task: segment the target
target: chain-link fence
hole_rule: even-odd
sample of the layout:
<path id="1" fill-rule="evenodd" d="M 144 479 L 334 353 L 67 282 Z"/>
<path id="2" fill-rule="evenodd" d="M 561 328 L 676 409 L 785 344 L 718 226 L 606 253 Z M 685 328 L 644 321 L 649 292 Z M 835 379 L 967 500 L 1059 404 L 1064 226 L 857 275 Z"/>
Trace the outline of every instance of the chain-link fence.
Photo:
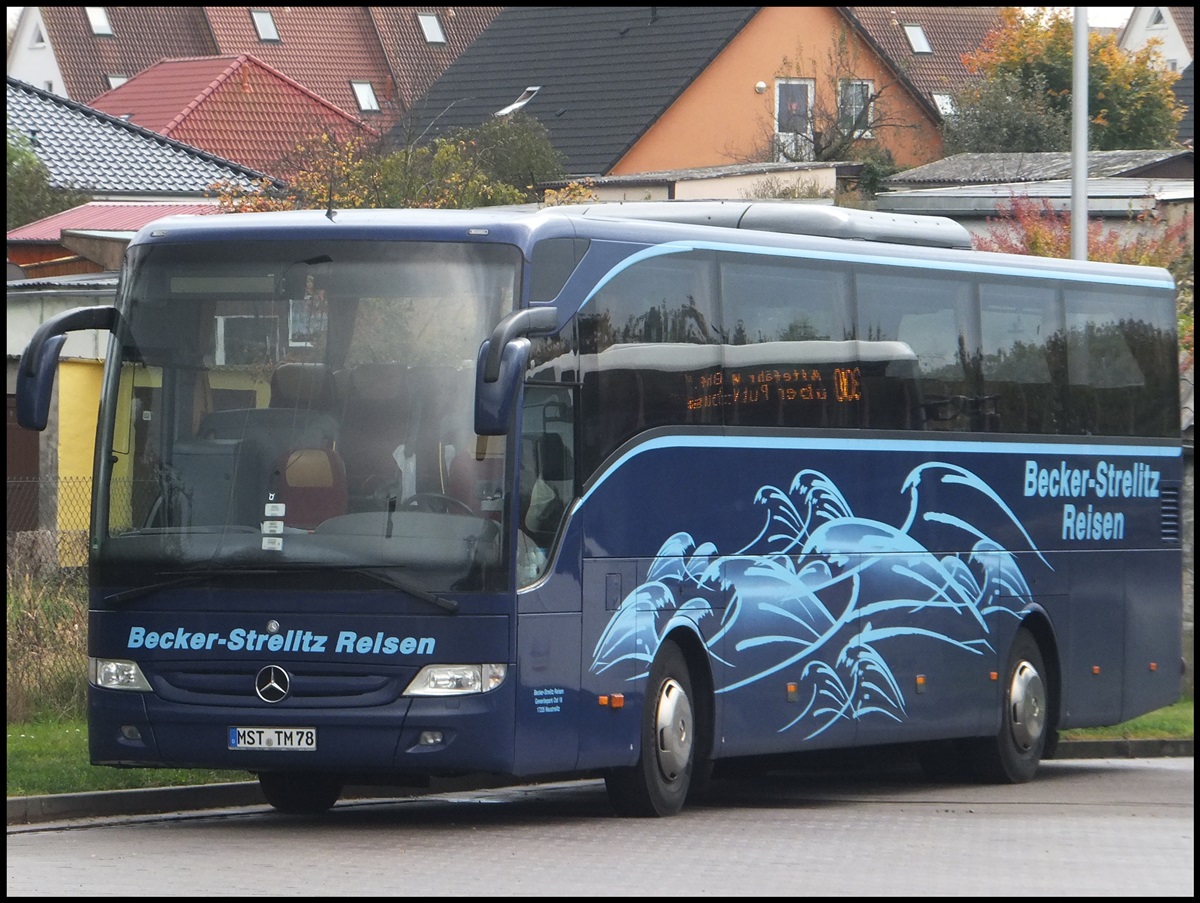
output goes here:
<path id="1" fill-rule="evenodd" d="M 7 566 L 10 579 L 25 577 L 47 577 L 63 569 L 84 567 L 87 561 L 89 521 L 91 506 L 91 478 L 8 478 L 7 483 L 6 526 Z"/>

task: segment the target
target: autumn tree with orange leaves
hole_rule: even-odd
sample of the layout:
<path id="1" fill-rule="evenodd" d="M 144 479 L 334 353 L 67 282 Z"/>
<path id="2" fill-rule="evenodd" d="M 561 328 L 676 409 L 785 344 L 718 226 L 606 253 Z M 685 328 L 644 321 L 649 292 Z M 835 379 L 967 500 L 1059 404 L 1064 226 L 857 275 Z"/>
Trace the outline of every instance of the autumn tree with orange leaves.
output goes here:
<path id="1" fill-rule="evenodd" d="M 947 119 L 945 130 L 947 147 L 959 151 L 1061 151 L 1062 123 L 1070 121 L 1072 99 L 1074 41 L 1073 22 L 1067 9 L 1005 7 L 1001 13 L 1001 26 L 987 37 L 978 51 L 963 56 L 963 63 L 977 77 L 954 97 L 956 113 Z M 1171 88 L 1178 76 L 1163 65 L 1157 40 L 1136 51 L 1121 50 L 1114 35 L 1088 34 L 1089 57 L 1088 74 L 1089 150 L 1168 148 L 1176 145 L 1177 126 L 1184 113 Z M 1004 136 L 1010 134 L 1028 141 L 1030 130 L 1057 146 L 1004 146 Z M 1034 117 L 1029 131 L 1014 125 L 1012 115 L 1019 115 Z M 987 87 L 1001 85 L 999 92 Z"/>

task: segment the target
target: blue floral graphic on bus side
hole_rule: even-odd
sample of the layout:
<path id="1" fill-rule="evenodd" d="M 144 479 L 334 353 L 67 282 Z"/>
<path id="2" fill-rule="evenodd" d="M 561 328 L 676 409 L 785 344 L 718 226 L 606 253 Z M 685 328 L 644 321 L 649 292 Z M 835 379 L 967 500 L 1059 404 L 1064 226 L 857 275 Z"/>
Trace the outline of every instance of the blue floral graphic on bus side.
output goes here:
<path id="1" fill-rule="evenodd" d="M 767 510 L 763 526 L 753 540 L 729 555 L 681 531 L 663 542 L 645 581 L 624 599 L 595 647 L 591 670 L 599 674 L 620 663 L 637 662 L 635 679 L 645 679 L 660 641 L 681 618 L 700 623 L 724 610 L 719 623 L 703 626 L 718 693 L 731 693 L 786 669 L 791 675 L 799 668 L 802 704 L 798 715 L 777 729 L 800 728 L 815 737 L 841 720 L 876 716 L 905 720 L 905 697 L 887 662 L 888 640 L 899 638 L 947 644 L 969 655 L 992 650 L 993 617 L 1016 617 L 1032 597 L 1015 555 L 976 524 L 1006 524 L 1046 564 L 1031 537 L 1005 502 L 977 475 L 956 465 L 934 461 L 909 472 L 900 489 L 910 500 L 906 519 L 898 526 L 856 516 L 836 484 L 820 471 L 802 470 L 785 491 L 769 484 L 758 489 L 754 502 Z M 940 554 L 930 550 L 925 536 L 939 530 L 942 547 L 970 550 Z"/>

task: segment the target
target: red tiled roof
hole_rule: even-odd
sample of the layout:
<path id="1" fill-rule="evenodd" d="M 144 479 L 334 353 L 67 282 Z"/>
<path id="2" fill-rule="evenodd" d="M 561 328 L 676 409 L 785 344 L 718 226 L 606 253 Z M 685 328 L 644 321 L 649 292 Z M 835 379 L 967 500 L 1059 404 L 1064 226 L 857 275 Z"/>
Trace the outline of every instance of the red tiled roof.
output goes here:
<path id="1" fill-rule="evenodd" d="M 466 47 L 470 45 L 504 8 L 499 6 L 433 7 L 389 7 L 368 7 L 395 80 L 395 91 L 402 109 L 407 110 L 449 66 Z M 417 16 L 424 13 L 436 15 L 446 40 L 442 45 L 427 42 Z"/>
<path id="2" fill-rule="evenodd" d="M 358 114 L 359 106 L 350 81 L 369 81 L 382 110 L 362 114 L 380 131 L 393 123 L 400 110 L 388 101 L 390 72 L 386 58 L 366 7 L 254 7 L 259 11 L 270 12 L 279 37 L 278 41 L 261 41 L 250 16 L 250 7 L 203 7 L 221 54 L 248 52 L 344 110 Z"/>
<path id="3" fill-rule="evenodd" d="M 161 61 L 119 87 L 96 98 L 90 106 L 248 167 L 286 179 L 291 175 L 286 160 L 298 143 L 320 131 L 332 131 L 341 141 L 355 134 L 374 135 L 373 131 L 361 121 L 256 58 L 246 54 Z"/>
<path id="4" fill-rule="evenodd" d="M 928 100 L 932 94 L 949 94 L 964 85 L 970 76 L 962 62 L 962 54 L 979 49 L 987 34 L 999 25 L 1001 7 L 944 7 L 855 6 L 844 8 L 908 81 Z M 904 25 L 920 25 L 933 53 L 914 53 L 904 30 Z"/>
<path id="5" fill-rule="evenodd" d="M 85 104 L 110 88 L 106 76 L 115 75 L 130 77 L 164 58 L 204 56 L 218 53 L 202 7 L 177 6 L 157 7 L 124 6 L 104 7 L 114 34 L 110 36 L 93 35 L 83 6 L 43 6 L 38 9 L 46 28 L 69 98 Z"/>
<path id="6" fill-rule="evenodd" d="M 177 214 L 196 214 L 215 213 L 219 210 L 215 203 L 178 204 L 130 202 L 90 202 L 19 227 L 7 233 L 7 242 L 59 242 L 63 230 L 78 230 L 132 232 L 159 218 Z"/>

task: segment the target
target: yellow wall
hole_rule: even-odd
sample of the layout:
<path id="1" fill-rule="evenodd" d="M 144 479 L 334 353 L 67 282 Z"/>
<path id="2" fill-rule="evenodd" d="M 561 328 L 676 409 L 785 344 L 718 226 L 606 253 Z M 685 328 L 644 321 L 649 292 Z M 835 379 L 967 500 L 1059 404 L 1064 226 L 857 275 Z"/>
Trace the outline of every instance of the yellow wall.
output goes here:
<path id="1" fill-rule="evenodd" d="M 769 160 L 769 142 L 774 130 L 775 78 L 814 78 L 818 96 L 833 89 L 826 68 L 837 36 L 848 26 L 835 7 L 764 7 L 666 112 L 608 173 L 616 175 Z M 887 91 L 888 119 L 918 126 L 904 129 L 881 129 L 872 141 L 891 150 L 896 164 L 905 169 L 942 158 L 942 143 L 936 124 L 905 88 L 897 85 Z M 853 77 L 873 80 L 877 91 L 897 79 L 860 41 L 849 57 L 858 61 Z M 833 98 L 818 98 L 818 105 L 836 109 Z M 754 88 L 760 80 L 768 86 L 761 95 Z"/>
<path id="2" fill-rule="evenodd" d="M 63 566 L 81 566 L 86 563 L 86 541 L 79 540 L 88 534 L 91 506 L 90 492 L 98 408 L 103 368 L 103 361 L 69 359 L 60 361 L 57 378 L 58 412 L 58 447 L 57 451 L 59 486 L 57 512 L 57 525 L 59 537 L 59 563 Z"/>

